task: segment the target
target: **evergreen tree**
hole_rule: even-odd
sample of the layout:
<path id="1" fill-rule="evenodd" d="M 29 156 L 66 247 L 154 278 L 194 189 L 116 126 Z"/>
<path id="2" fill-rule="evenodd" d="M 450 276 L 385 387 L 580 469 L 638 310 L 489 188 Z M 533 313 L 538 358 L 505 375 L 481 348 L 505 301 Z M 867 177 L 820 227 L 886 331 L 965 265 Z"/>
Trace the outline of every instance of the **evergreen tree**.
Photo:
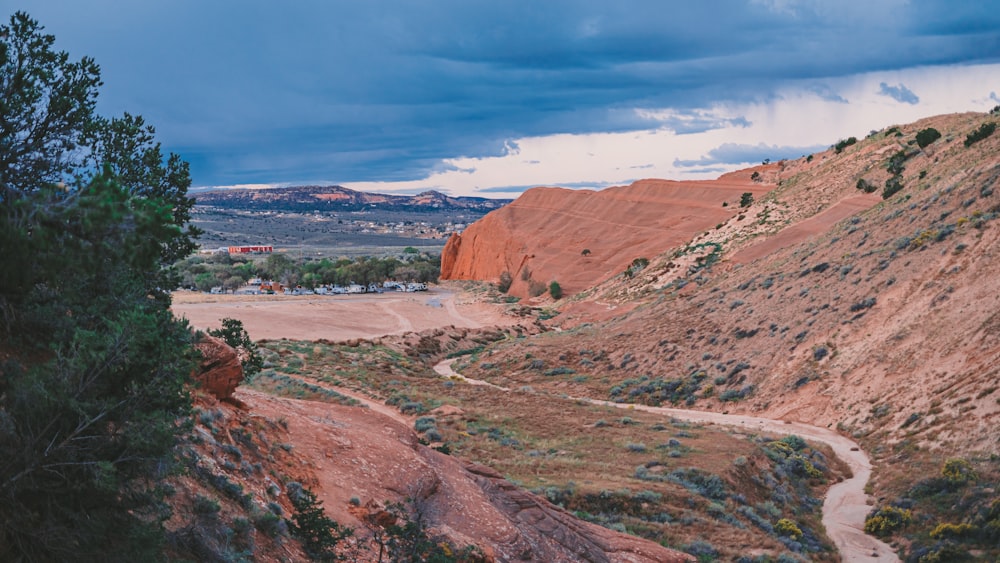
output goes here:
<path id="1" fill-rule="evenodd" d="M 245 377 L 249 378 L 260 372 L 263 366 L 263 360 L 256 345 L 252 340 L 239 319 L 226 318 L 222 320 L 222 329 L 208 329 L 209 334 L 221 339 L 238 352 Z"/>
<path id="2" fill-rule="evenodd" d="M 0 560 L 148 560 L 160 557 L 161 522 L 169 513 L 156 482 L 171 468 L 172 451 L 191 403 L 184 386 L 194 365 L 188 326 L 173 317 L 168 307 L 171 276 L 166 265 L 191 251 L 196 232 L 186 225 L 191 204 L 185 193 L 190 183 L 186 164 L 173 154 L 164 161 L 141 117 L 106 120 L 93 114 L 100 80 L 98 65 L 88 58 L 72 63 L 66 53 L 53 50 L 54 38 L 26 14 L 17 12 L 0 31 L 0 248 L 5 264 L 0 270 Z"/>
<path id="3" fill-rule="evenodd" d="M 295 536 L 302 540 L 304 548 L 309 556 L 315 560 L 330 561 L 341 559 L 335 549 L 340 542 L 353 534 L 353 528 L 343 528 L 335 521 L 326 516 L 321 503 L 311 490 L 303 488 L 294 488 L 289 491 L 289 497 L 296 511 L 290 524 L 290 529 Z"/>

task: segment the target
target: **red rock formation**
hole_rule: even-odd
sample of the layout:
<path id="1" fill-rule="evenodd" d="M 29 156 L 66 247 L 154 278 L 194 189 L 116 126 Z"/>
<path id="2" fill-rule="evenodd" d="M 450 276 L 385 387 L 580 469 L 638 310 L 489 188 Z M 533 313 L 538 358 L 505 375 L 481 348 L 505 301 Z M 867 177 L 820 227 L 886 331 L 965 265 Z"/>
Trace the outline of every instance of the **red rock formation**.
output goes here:
<path id="1" fill-rule="evenodd" d="M 365 520 L 387 524 L 394 517 L 382 509 L 384 502 L 400 502 L 421 514 L 431 536 L 443 535 L 456 546 L 474 545 L 483 551 L 489 561 L 534 561 L 554 563 L 683 563 L 696 559 L 642 538 L 627 535 L 579 519 L 537 495 L 517 487 L 491 468 L 463 461 L 420 444 L 410 422 L 391 407 L 371 402 L 364 408 L 275 397 L 242 387 L 237 395 L 255 415 L 284 418 L 291 430 L 286 437 L 302 461 L 293 465 L 314 471 L 314 479 L 307 478 L 331 518 L 353 528 L 364 538 Z M 354 496 L 363 503 L 355 508 Z"/>
<path id="2" fill-rule="evenodd" d="M 199 382 L 201 388 L 221 400 L 230 399 L 236 388 L 244 377 L 242 366 L 236 351 L 222 340 L 215 337 L 206 335 L 194 346 L 203 355 L 198 368 L 192 378 Z"/>
<path id="3" fill-rule="evenodd" d="M 513 281 L 511 295 L 526 297 L 531 281 L 547 285 L 555 279 L 567 295 L 581 291 L 624 271 L 636 257 L 650 258 L 689 240 L 697 233 L 711 228 L 738 213 L 741 193 L 752 192 L 756 198 L 773 188 L 773 184 L 755 183 L 749 179 L 750 170 L 709 181 L 680 182 L 663 180 L 641 180 L 629 186 L 609 188 L 601 191 L 536 188 L 527 191 L 511 204 L 492 212 L 468 227 L 462 235 L 452 235 L 442 255 L 441 278 L 497 281 L 503 271 L 509 272 Z"/>

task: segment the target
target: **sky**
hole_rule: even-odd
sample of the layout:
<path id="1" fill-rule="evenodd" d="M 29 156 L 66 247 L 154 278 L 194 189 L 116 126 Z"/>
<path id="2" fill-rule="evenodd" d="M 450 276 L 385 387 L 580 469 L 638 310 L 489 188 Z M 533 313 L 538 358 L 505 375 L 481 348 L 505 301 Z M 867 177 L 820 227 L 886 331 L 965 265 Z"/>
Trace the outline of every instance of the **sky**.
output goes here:
<path id="1" fill-rule="evenodd" d="M 104 83 L 97 108 L 103 115 L 139 114 L 155 126 L 165 151 L 178 153 L 190 163 L 194 187 L 314 185 L 334 184 L 382 193 L 416 193 L 432 189 L 456 196 L 511 197 L 539 185 L 598 189 L 646 178 L 706 179 L 768 159 L 793 158 L 827 148 L 843 138 L 937 114 L 988 110 L 1000 103 L 1000 1 L 910 0 L 600 0 L 354 0 L 169 0 L 14 0 L 4 17 L 22 9 L 39 21 L 73 59 L 90 55 L 100 64 Z"/>

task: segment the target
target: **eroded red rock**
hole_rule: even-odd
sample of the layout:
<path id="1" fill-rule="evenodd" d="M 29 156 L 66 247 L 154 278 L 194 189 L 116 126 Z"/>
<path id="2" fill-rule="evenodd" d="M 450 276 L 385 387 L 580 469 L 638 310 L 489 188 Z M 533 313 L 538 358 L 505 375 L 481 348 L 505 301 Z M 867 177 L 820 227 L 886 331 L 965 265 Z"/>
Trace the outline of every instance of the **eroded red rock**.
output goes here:
<path id="1" fill-rule="evenodd" d="M 711 181 L 642 180 L 629 185 L 597 191 L 556 188 L 536 188 L 526 191 L 515 201 L 472 224 L 460 235 L 452 235 L 442 254 L 441 279 L 497 281 L 504 271 L 511 275 L 510 294 L 521 297 L 529 296 L 532 283 L 546 286 L 556 280 L 568 296 L 621 273 L 637 258 L 652 258 L 669 249 L 689 241 L 696 233 L 710 229 L 740 212 L 740 196 L 747 191 L 758 197 L 773 188 L 773 184 L 752 182 L 748 171 L 741 174 L 730 174 Z"/>
<path id="2" fill-rule="evenodd" d="M 197 371 L 193 374 L 193 379 L 199 382 L 201 388 L 221 400 L 226 400 L 231 398 L 234 391 L 244 377 L 243 370 L 237 352 L 223 341 L 215 337 L 206 335 L 194 346 L 202 355 Z"/>

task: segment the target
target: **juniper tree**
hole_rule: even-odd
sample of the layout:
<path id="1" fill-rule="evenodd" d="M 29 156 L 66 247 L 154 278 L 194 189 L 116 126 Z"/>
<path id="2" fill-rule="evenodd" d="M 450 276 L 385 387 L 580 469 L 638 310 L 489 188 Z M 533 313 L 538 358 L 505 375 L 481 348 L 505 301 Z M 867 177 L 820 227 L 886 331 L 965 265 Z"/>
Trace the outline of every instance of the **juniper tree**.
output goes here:
<path id="1" fill-rule="evenodd" d="M 191 251 L 196 231 L 187 225 L 192 201 L 185 195 L 190 182 L 187 164 L 174 154 L 164 158 L 150 128 L 137 116 L 107 119 L 94 114 L 100 79 L 99 66 L 89 57 L 72 62 L 67 53 L 54 49 L 54 38 L 26 14 L 18 12 L 0 30 L 0 248 L 5 264 L 0 270 L 0 560 L 147 560 L 158 557 L 162 519 L 168 515 L 157 483 L 171 466 L 172 451 L 191 403 L 184 386 L 193 365 L 189 328 L 170 314 L 168 290 L 173 282 L 167 265 Z"/>

